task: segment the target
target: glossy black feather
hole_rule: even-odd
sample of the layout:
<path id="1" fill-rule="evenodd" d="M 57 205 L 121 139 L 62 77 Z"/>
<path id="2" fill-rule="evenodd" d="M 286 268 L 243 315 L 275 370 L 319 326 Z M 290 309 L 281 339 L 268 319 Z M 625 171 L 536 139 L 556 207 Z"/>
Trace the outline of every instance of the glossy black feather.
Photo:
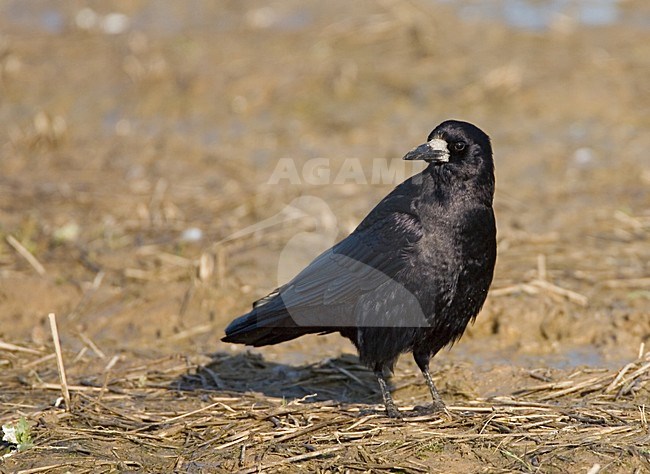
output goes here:
<path id="1" fill-rule="evenodd" d="M 459 338 L 470 320 L 475 318 L 485 300 L 492 279 L 496 256 L 496 228 L 492 205 L 494 190 L 494 169 L 489 138 L 481 130 L 466 122 L 448 121 L 435 128 L 427 140 L 442 139 L 450 149 L 447 162 L 440 150 L 428 157 L 426 144 L 418 148 L 415 155 L 407 154 L 406 159 L 432 159 L 427 168 L 399 185 L 371 211 L 352 234 L 318 257 L 292 280 L 255 304 L 250 312 L 234 320 L 226 329 L 224 341 L 260 346 L 281 342 L 309 333 L 339 332 L 352 340 L 359 352 L 361 360 L 378 373 L 391 370 L 400 353 L 412 351 L 424 374 L 429 359 L 443 347 Z M 390 414 L 391 397 L 384 392 L 386 404 Z M 431 381 L 430 387 L 435 400 L 436 393 Z"/>

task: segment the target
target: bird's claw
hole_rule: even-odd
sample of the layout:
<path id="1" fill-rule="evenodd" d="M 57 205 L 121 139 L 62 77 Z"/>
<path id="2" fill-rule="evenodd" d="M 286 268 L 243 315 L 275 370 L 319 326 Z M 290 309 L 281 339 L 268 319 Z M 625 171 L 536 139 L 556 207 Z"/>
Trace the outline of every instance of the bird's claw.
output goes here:
<path id="1" fill-rule="evenodd" d="M 393 405 L 387 405 L 386 408 L 386 415 L 390 418 L 398 420 L 403 420 L 403 416 L 401 412 Z"/>
<path id="2" fill-rule="evenodd" d="M 445 418 L 449 421 L 452 421 L 453 418 L 451 413 L 448 409 L 444 403 L 433 403 L 430 409 L 430 413 L 432 413 L 439 414 Z"/>

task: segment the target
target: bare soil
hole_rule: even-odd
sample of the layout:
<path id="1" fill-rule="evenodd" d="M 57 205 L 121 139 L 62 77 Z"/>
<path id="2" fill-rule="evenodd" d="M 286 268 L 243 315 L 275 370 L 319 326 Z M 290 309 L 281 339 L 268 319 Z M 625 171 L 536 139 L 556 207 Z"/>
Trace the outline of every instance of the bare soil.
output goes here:
<path id="1" fill-rule="evenodd" d="M 617 2 L 622 16 L 640 21 L 588 27 L 563 16 L 547 30 L 522 30 L 488 19 L 469 19 L 448 3 L 399 0 L 321 3 L 228 1 L 180 3 L 104 1 L 91 11 L 74 2 L 5 2 L 0 7 L 0 423 L 14 423 L 23 415 L 31 425 L 35 446 L 0 459 L 0 472 L 643 472 L 650 472 L 650 434 L 646 418 L 650 399 L 650 80 L 650 14 L 645 1 Z M 384 418 L 373 375 L 359 366 L 351 343 L 337 336 L 312 336 L 256 351 L 219 342 L 227 323 L 272 289 L 316 248 L 343 238 L 397 181 L 371 179 L 375 160 L 397 160 L 447 117 L 472 121 L 492 135 L 496 161 L 499 255 L 493 289 L 482 312 L 460 342 L 434 359 L 431 369 L 452 417 L 425 415 L 418 407 L 429 402 L 426 386 L 408 355 L 402 358 L 392 379 L 396 401 L 407 415 L 403 423 Z M 70 410 L 65 411 L 47 313 L 56 313 L 71 398 Z M 331 176 L 316 183 L 305 167 L 320 157 Z M 298 178 L 273 181 L 279 162 L 294 163 Z M 288 205 L 304 211 L 297 219 Z"/>

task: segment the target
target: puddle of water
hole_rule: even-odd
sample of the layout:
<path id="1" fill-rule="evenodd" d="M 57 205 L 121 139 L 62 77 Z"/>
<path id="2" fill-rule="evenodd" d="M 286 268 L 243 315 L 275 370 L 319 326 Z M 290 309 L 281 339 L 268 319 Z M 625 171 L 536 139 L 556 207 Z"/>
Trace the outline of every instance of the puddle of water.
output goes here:
<path id="1" fill-rule="evenodd" d="M 644 8 L 621 7 L 622 0 L 428 0 L 433 3 L 450 5 L 457 10 L 459 17 L 472 20 L 486 19 L 501 22 L 513 27 L 535 31 L 544 31 L 565 21 L 586 27 L 616 25 L 650 27 L 650 11 Z M 243 16 L 199 0 L 188 0 L 182 3 L 165 0 L 146 2 L 131 17 L 127 17 L 129 28 L 150 33 L 173 34 L 188 30 L 209 30 L 228 31 L 243 24 L 250 28 L 283 31 L 296 31 L 309 27 L 313 22 L 313 11 L 308 7 L 299 7 L 279 4 L 274 6 L 262 6 L 251 9 Z M 7 0 L 0 4 L 0 15 L 14 25 L 51 34 L 62 34 L 66 27 L 75 23 L 74 18 L 75 11 L 62 1 L 44 2 L 26 2 L 22 0 Z M 93 12 L 101 17 L 100 12 Z"/>
<path id="2" fill-rule="evenodd" d="M 634 25 L 646 27 L 650 26 L 650 16 L 639 12 L 624 14 L 620 7 L 620 0 L 494 0 L 490 1 L 474 0 L 433 0 L 438 3 L 449 4 L 456 8 L 461 17 L 471 19 L 488 19 L 502 22 L 512 27 L 537 31 L 542 31 L 548 29 L 564 19 L 569 19 L 576 23 L 587 27 L 604 26 L 617 24 Z"/>
<path id="3" fill-rule="evenodd" d="M 458 355 L 470 361 L 477 366 L 514 365 L 533 369 L 543 367 L 566 370 L 582 366 L 604 368 L 616 368 L 629 361 L 628 359 L 604 357 L 602 353 L 593 347 L 571 347 L 559 354 L 535 355 L 520 354 L 508 351 L 493 351 L 469 349 L 460 350 Z M 462 349 L 456 347 L 455 351 Z"/>
<path id="4" fill-rule="evenodd" d="M 123 15 L 125 24 L 116 31 L 104 31 L 110 33 L 119 33 L 134 30 L 162 34 L 177 34 L 187 30 L 199 30 L 228 31 L 244 24 L 250 28 L 283 31 L 296 31 L 309 27 L 313 21 L 312 12 L 307 8 L 263 6 L 251 9 L 243 17 L 207 2 L 199 0 L 188 0 L 181 2 L 166 0 L 144 2 L 130 17 L 119 11 L 106 11 L 100 8 L 96 11 L 87 7 L 88 14 L 93 16 L 92 23 L 100 23 L 112 14 Z M 79 18 L 74 18 L 81 11 L 81 7 L 76 11 L 62 0 L 49 2 L 26 2 L 22 0 L 7 0 L 0 3 L 0 14 L 4 20 L 16 26 L 50 34 L 63 34 L 66 28 L 79 22 Z"/>
<path id="5" fill-rule="evenodd" d="M 50 34 L 59 34 L 63 32 L 66 25 L 65 17 L 59 10 L 52 6 L 42 2 L 39 9 L 38 5 L 34 6 L 26 5 L 27 2 L 9 2 L 0 7 L 0 12 L 3 16 L 5 20 L 19 27 L 40 31 Z"/>

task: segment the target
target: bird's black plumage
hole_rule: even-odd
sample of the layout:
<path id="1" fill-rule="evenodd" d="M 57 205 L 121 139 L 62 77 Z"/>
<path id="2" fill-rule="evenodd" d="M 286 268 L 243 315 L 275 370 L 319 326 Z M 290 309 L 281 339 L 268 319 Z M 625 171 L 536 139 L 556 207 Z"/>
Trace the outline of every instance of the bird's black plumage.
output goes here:
<path id="1" fill-rule="evenodd" d="M 496 256 L 496 228 L 492 205 L 494 190 L 494 167 L 489 136 L 470 123 L 450 120 L 442 123 L 431 132 L 426 143 L 410 151 L 403 159 L 428 161 L 427 168 L 399 185 L 377 205 L 349 236 L 318 257 L 291 281 L 255 303 L 251 311 L 229 323 L 223 341 L 258 346 L 280 343 L 309 333 L 339 332 L 356 344 L 361 359 L 377 376 L 389 416 L 399 416 L 386 386 L 385 373 L 391 371 L 400 353 L 411 352 L 430 389 L 435 409 L 445 408 L 429 374 L 428 362 L 441 348 L 457 340 L 482 307 L 492 280 Z"/>

